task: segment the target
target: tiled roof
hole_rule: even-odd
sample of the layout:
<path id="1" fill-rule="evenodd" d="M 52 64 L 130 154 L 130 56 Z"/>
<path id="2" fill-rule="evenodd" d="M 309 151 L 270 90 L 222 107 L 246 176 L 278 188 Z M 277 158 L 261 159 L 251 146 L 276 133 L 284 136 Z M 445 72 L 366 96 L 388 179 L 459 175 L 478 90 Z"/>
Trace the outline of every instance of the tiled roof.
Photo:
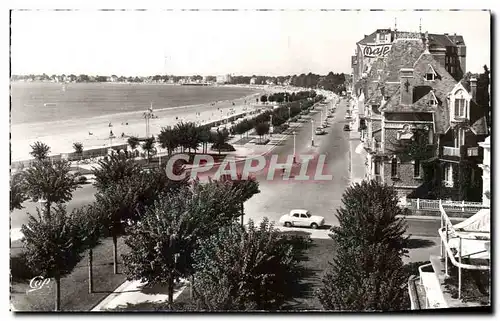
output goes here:
<path id="1" fill-rule="evenodd" d="M 375 31 L 369 35 L 365 35 L 365 37 L 357 43 L 360 44 L 365 44 L 372 43 L 376 41 L 376 38 L 377 30 Z"/>
<path id="2" fill-rule="evenodd" d="M 394 82 L 399 81 L 399 72 L 401 68 L 412 68 L 414 63 L 419 57 L 424 50 L 423 44 L 421 41 L 409 40 L 401 40 L 394 42 L 390 52 L 384 62 L 384 70 L 382 74 L 382 79 L 384 82 L 387 81 Z"/>
<path id="3" fill-rule="evenodd" d="M 463 37 L 461 35 L 457 35 L 433 34 L 429 34 L 430 49 L 432 49 L 432 47 L 444 47 L 448 46 L 465 45 Z"/>
<path id="4" fill-rule="evenodd" d="M 484 116 L 475 121 L 471 126 L 471 128 L 476 134 L 477 135 L 487 135 L 488 133 L 488 129 L 486 119 L 486 117 Z"/>

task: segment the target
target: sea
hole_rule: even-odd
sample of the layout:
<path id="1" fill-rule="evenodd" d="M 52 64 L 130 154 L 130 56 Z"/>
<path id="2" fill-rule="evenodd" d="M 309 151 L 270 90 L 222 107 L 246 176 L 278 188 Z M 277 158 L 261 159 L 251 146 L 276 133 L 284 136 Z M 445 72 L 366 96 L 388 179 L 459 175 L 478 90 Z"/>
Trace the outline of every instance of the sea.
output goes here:
<path id="1" fill-rule="evenodd" d="M 101 83 L 65 83 L 19 82 L 12 82 L 10 90 L 11 98 L 11 125 L 71 120 L 83 120 L 87 118 L 138 111 L 145 111 L 152 105 L 154 109 L 160 109 L 183 106 L 196 105 L 240 98 L 258 92 L 256 89 L 239 87 L 223 86 L 187 86 L 160 84 Z"/>

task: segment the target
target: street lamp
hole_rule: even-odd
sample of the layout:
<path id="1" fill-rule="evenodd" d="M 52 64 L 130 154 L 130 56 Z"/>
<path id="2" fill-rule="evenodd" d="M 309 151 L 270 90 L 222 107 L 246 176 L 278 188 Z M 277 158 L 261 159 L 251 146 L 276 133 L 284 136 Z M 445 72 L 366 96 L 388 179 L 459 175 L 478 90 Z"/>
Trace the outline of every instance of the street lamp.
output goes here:
<path id="1" fill-rule="evenodd" d="M 293 163 L 296 163 L 296 135 L 295 131 L 292 132 L 293 136 Z"/>
<path id="2" fill-rule="evenodd" d="M 289 116 L 288 124 L 289 122 L 290 124 L 291 118 L 291 110 L 290 106 L 288 106 Z"/>
<path id="3" fill-rule="evenodd" d="M 144 119 L 145 117 L 146 127 L 146 138 L 149 138 L 149 121 L 154 115 L 153 116 L 153 111 L 152 102 L 151 105 L 149 109 L 145 112 L 143 114 Z"/>
<path id="4" fill-rule="evenodd" d="M 311 140 L 312 142 L 312 146 L 314 146 L 314 120 L 311 120 L 312 125 L 312 129 L 311 133 L 312 131 L 312 136 Z"/>

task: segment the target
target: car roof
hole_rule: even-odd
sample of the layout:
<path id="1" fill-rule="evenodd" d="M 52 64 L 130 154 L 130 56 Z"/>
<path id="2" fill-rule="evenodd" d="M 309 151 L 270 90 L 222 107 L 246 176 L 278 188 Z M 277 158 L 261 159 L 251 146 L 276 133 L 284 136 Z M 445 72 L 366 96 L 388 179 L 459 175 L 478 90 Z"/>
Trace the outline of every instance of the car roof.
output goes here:
<path id="1" fill-rule="evenodd" d="M 289 212 L 304 214 L 308 212 L 308 210 L 302 209 L 294 209 Z"/>

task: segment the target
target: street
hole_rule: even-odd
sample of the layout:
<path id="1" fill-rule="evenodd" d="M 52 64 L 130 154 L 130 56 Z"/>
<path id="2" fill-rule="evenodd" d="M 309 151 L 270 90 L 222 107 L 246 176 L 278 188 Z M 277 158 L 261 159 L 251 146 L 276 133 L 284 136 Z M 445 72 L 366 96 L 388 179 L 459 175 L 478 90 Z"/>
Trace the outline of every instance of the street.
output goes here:
<path id="1" fill-rule="evenodd" d="M 254 196 L 245 203 L 245 223 L 250 219 L 258 222 L 265 217 L 277 222 L 282 215 L 287 213 L 292 209 L 307 209 L 316 215 L 324 216 L 327 225 L 325 229 L 317 231 L 312 235 L 322 235 L 327 238 L 329 226 L 337 225 L 336 211 L 341 205 L 342 194 L 349 184 L 349 132 L 343 131 L 343 126 L 346 122 L 344 118 L 347 106 L 345 101 L 341 101 L 337 108 L 334 118 L 329 118 L 330 124 L 327 135 L 314 135 L 314 146 L 311 146 L 312 126 L 310 121 L 304 122 L 295 132 L 296 156 L 308 154 L 325 155 L 325 166 L 322 173 L 333 175 L 333 180 L 302 180 L 293 180 L 293 174 L 290 180 L 283 180 L 278 169 L 273 180 L 266 180 L 267 171 L 263 170 L 256 173 L 256 177 L 259 182 L 260 193 Z M 436 237 L 441 222 L 437 219 L 424 220 L 408 218 L 408 234 L 416 236 Z M 13 241 L 18 238 L 21 226 L 28 222 L 26 212 L 36 214 L 37 203 L 26 201 L 22 210 L 14 210 L 11 214 L 11 232 Z M 73 194 L 73 199 L 66 204 L 68 211 L 93 202 L 96 189 L 90 184 L 86 184 L 77 189 Z M 278 163 L 285 163 L 288 156 L 293 154 L 293 140 L 291 135 L 273 149 L 266 157 L 267 162 L 274 155 L 278 155 Z M 315 128 L 320 122 L 321 114 L 319 110 L 312 116 Z M 241 171 L 243 164 L 239 163 L 236 167 Z M 207 174 L 213 174 L 217 168 L 217 166 Z M 315 167 L 311 163 L 308 168 L 313 168 L 312 173 Z M 293 172 L 298 172 L 299 168 L 295 168 Z"/>

